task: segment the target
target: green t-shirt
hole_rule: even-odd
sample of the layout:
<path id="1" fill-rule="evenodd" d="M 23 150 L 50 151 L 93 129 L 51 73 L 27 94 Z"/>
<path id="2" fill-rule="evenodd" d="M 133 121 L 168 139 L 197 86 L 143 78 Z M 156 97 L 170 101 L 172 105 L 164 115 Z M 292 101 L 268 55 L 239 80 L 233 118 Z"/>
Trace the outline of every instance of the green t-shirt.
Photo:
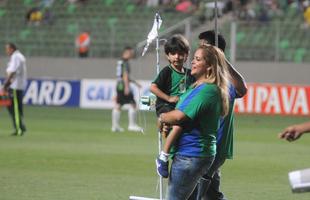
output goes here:
<path id="1" fill-rule="evenodd" d="M 223 118 L 220 119 L 220 127 L 217 136 L 217 156 L 224 159 L 232 159 L 233 155 L 233 136 L 234 126 L 233 128 L 234 120 L 234 106 L 235 98 L 237 98 L 237 94 L 235 89 L 232 84 L 231 86 L 230 84 L 229 93 L 229 99 L 230 97 L 229 106 L 229 111 L 227 115 Z"/>
<path id="2" fill-rule="evenodd" d="M 219 125 L 219 121 L 222 109 L 221 97 L 220 92 L 217 86 L 213 84 L 204 83 L 194 88 L 192 87 L 189 88 L 186 93 L 181 96 L 176 108 L 184 113 L 190 120 L 186 123 L 184 123 L 183 132 L 176 143 L 176 154 L 186 156 L 199 157 L 203 157 L 217 154 L 216 153 L 216 137 Z"/>
<path id="3" fill-rule="evenodd" d="M 185 73 L 183 73 L 176 71 L 171 65 L 167 65 L 169 66 L 164 67 L 156 77 L 154 81 L 152 83 L 156 84 L 159 89 L 166 94 L 170 96 L 181 96 L 186 90 L 194 81 L 194 77 L 190 75 L 190 70 L 185 68 L 184 69 Z M 158 98 L 157 99 L 156 104 L 156 108 L 161 108 L 159 107 L 168 105 L 174 108 L 176 104 L 172 104 L 162 99 Z"/>

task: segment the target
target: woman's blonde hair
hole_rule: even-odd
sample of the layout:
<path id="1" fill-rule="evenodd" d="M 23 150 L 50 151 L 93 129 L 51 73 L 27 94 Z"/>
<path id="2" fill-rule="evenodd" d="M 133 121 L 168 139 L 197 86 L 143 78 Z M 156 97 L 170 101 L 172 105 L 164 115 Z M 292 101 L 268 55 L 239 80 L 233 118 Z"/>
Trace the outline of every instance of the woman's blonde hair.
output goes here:
<path id="1" fill-rule="evenodd" d="M 208 74 L 205 75 L 205 78 L 206 82 L 216 84 L 219 88 L 221 93 L 222 105 L 222 116 L 226 116 L 228 114 L 229 110 L 229 76 L 228 67 L 226 62 L 224 53 L 218 48 L 215 46 L 210 45 L 206 44 L 202 44 L 198 49 L 202 49 L 203 51 L 203 57 L 206 62 L 206 63 L 211 69 Z"/>

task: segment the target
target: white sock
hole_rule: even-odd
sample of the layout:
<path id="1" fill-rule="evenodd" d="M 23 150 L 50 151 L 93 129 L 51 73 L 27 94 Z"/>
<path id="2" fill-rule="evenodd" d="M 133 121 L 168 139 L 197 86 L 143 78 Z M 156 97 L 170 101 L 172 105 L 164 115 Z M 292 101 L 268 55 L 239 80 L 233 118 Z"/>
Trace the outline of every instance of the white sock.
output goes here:
<path id="1" fill-rule="evenodd" d="M 136 110 L 134 108 L 130 107 L 128 111 L 128 114 L 129 126 L 134 126 L 138 125 L 136 123 Z"/>
<path id="2" fill-rule="evenodd" d="M 121 111 L 117 109 L 114 108 L 112 111 L 112 126 L 113 128 L 120 127 L 119 123 L 120 119 Z"/>
<path id="3" fill-rule="evenodd" d="M 159 156 L 159 159 L 165 162 L 167 162 L 169 159 L 169 154 L 162 151 L 161 152 Z"/>

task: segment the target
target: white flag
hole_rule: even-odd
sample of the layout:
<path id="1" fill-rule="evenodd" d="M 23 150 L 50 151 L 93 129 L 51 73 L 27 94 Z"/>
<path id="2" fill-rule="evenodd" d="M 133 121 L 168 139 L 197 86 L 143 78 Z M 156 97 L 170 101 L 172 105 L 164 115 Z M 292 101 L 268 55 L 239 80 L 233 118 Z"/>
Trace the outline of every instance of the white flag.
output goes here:
<path id="1" fill-rule="evenodd" d="M 151 30 L 148 35 L 147 42 L 147 44 L 146 44 L 142 53 L 142 56 L 144 56 L 149 46 L 152 42 L 158 35 L 158 30 L 160 27 L 162 23 L 162 21 L 160 16 L 157 12 L 154 19 L 152 30 L 151 28 Z"/>

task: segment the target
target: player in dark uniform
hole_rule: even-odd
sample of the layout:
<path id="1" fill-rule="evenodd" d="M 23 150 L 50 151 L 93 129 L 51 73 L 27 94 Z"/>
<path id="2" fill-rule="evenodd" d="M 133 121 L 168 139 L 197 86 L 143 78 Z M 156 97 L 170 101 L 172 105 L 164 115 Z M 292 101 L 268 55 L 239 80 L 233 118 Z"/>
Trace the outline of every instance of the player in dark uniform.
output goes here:
<path id="1" fill-rule="evenodd" d="M 128 117 L 129 121 L 128 128 L 129 131 L 136 131 L 134 132 L 142 131 L 142 128 L 137 125 L 136 120 L 136 103 L 134 99 L 133 93 L 130 88 L 130 82 L 135 83 L 138 87 L 142 87 L 137 82 L 130 79 L 130 67 L 129 60 L 134 57 L 134 50 L 130 47 L 125 47 L 123 51 L 121 59 L 117 63 L 117 82 L 116 89 L 117 95 L 115 101 L 115 106 L 112 111 L 112 126 L 111 130 L 114 132 L 121 132 L 125 130 L 120 126 L 119 120 L 120 122 L 121 109 L 124 104 L 130 104 L 128 112 Z"/>

